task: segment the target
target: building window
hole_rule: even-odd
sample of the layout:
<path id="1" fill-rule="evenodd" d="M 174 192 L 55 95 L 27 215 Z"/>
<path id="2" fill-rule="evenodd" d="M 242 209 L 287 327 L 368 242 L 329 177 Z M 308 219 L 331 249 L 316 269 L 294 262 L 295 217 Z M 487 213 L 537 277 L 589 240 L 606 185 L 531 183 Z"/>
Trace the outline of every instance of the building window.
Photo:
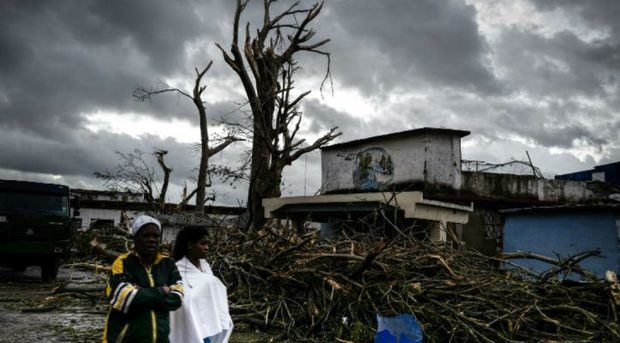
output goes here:
<path id="1" fill-rule="evenodd" d="M 501 238 L 501 229 L 502 225 L 501 216 L 496 211 L 488 210 L 484 210 L 484 221 L 485 235 L 485 239 L 489 240 L 493 240 Z"/>

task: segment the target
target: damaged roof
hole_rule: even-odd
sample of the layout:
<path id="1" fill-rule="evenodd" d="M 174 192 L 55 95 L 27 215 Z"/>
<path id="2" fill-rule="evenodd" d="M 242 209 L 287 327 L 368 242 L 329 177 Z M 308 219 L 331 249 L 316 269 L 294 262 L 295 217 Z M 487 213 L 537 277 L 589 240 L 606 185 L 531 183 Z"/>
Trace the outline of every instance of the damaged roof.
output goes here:
<path id="1" fill-rule="evenodd" d="M 350 146 L 354 146 L 360 144 L 378 141 L 386 139 L 395 138 L 407 137 L 424 134 L 435 134 L 454 135 L 462 138 L 470 134 L 470 131 L 452 129 L 440 128 L 425 127 L 419 128 L 375 136 L 344 142 L 322 147 L 321 150 L 328 150 Z"/>

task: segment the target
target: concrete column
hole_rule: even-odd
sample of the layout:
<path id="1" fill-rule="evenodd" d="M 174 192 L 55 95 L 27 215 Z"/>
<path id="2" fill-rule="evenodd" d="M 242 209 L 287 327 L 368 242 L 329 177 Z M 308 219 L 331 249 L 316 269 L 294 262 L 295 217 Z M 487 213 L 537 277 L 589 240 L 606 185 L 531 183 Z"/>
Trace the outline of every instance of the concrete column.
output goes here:
<path id="1" fill-rule="evenodd" d="M 432 224 L 430 228 L 430 233 L 429 231 L 431 241 L 436 242 L 446 242 L 447 240 L 447 223 L 444 221 L 437 221 Z"/>

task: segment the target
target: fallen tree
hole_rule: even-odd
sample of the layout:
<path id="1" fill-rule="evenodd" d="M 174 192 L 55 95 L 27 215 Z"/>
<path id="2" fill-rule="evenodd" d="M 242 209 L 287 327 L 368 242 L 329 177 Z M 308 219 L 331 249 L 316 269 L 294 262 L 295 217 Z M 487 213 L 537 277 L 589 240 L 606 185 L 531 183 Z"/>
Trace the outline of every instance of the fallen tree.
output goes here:
<path id="1" fill-rule="evenodd" d="M 437 244 L 413 238 L 417 229 L 412 227 L 399 233 L 367 228 L 362 232 L 345 229 L 339 239 L 332 241 L 321 240 L 316 230 L 300 237 L 291 229 L 267 228 L 255 233 L 239 230 L 215 231 L 211 238 L 210 262 L 214 271 L 228 286 L 233 319 L 264 328 L 269 328 L 294 341 L 370 341 L 375 332 L 377 314 L 390 316 L 405 313 L 414 314 L 423 327 L 426 342 L 590 341 L 599 342 L 620 340 L 617 312 L 608 282 L 590 277 L 587 283 L 568 285 L 546 273 L 539 277 L 517 268 L 498 268 L 501 258 L 488 257 L 457 244 Z M 592 273 L 582 270 L 571 258 L 553 261 L 564 271 L 574 270 L 591 277 Z M 592 256 L 596 252 L 588 252 L 577 257 Z"/>
<path id="2" fill-rule="evenodd" d="M 610 275 L 607 282 L 579 266 L 579 262 L 601 252 L 589 251 L 563 258 L 556 258 L 526 253 L 511 254 L 489 257 L 456 243 L 435 244 L 424 239 L 424 229 L 416 226 L 399 230 L 362 221 L 351 227 L 344 227 L 338 239 L 329 241 L 321 238 L 317 230 L 300 236 L 293 228 L 275 226 L 248 232 L 239 228 L 225 228 L 210 230 L 208 259 L 214 272 L 228 287 L 232 315 L 235 322 L 266 330 L 283 340 L 298 341 L 370 341 L 375 334 L 377 314 L 391 316 L 406 313 L 414 314 L 424 330 L 425 342 L 468 342 L 573 341 L 609 342 L 620 341 L 616 298 L 618 285 Z M 123 251 L 124 240 L 115 239 L 106 245 L 94 239 L 90 248 L 109 261 Z M 540 275 L 518 267 L 510 261 L 516 258 L 538 259 L 553 266 Z M 68 285 L 57 292 L 89 292 L 101 286 Z M 562 283 L 562 278 L 574 274 L 587 282 Z M 100 268 L 99 264 L 82 264 L 80 268 Z"/>

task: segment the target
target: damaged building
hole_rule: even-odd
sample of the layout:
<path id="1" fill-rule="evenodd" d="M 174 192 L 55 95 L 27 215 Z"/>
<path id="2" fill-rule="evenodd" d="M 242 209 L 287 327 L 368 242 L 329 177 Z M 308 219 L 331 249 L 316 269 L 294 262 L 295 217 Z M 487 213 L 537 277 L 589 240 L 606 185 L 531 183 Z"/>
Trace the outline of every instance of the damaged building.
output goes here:
<path id="1" fill-rule="evenodd" d="M 204 209 L 204 217 L 196 214 L 194 205 L 185 204 L 181 209 L 178 204 L 167 203 L 168 214 L 154 213 L 152 206 L 144 199 L 144 195 L 140 193 L 84 189 L 71 189 L 71 195 L 73 199 L 79 199 L 80 214 L 75 217 L 77 227 L 83 230 L 93 229 L 98 230 L 104 230 L 111 227 L 122 227 L 128 229 L 132 220 L 142 214 L 150 214 L 155 216 L 162 222 L 163 234 L 162 238 L 164 242 L 172 242 L 178 231 L 185 225 L 198 224 L 216 227 L 225 223 L 238 222 L 247 209 L 240 207 L 208 205 Z"/>
<path id="2" fill-rule="evenodd" d="M 267 199 L 263 202 L 266 218 L 288 219 L 298 224 L 306 220 L 320 223 L 324 233 L 333 235 L 334 225 L 344 218 L 358 217 L 386 206 L 391 206 L 402 212 L 403 224 L 416 220 L 432 222 L 428 234 L 432 240 L 441 241 L 454 237 L 487 255 L 510 251 L 527 251 L 550 256 L 570 254 L 586 250 L 601 249 L 605 263 L 598 263 L 597 271 L 608 270 L 620 271 L 620 236 L 618 212 L 614 204 L 614 186 L 600 181 L 600 172 L 605 170 L 608 181 L 616 177 L 611 174 L 618 164 L 605 165 L 590 171 L 588 182 L 582 178 L 588 176 L 561 176 L 554 180 L 543 178 L 530 163 L 533 172 L 528 175 L 492 172 L 488 170 L 463 170 L 461 151 L 461 139 L 471 133 L 467 131 L 439 128 L 421 128 L 340 143 L 325 147 L 321 149 L 322 187 L 320 195 Z M 535 269 L 540 269 L 544 266 L 529 265 Z"/>
<path id="3" fill-rule="evenodd" d="M 460 139 L 470 133 L 466 131 L 430 128 L 423 128 L 346 142 L 325 147 L 321 150 L 322 180 L 321 194 L 317 196 L 287 197 L 264 200 L 265 217 L 287 219 L 297 222 L 308 220 L 321 223 L 323 234 L 331 235 L 339 221 L 362 217 L 379 209 L 394 209 L 399 212 L 403 223 L 409 223 L 415 220 L 431 223 L 428 234 L 432 240 L 444 241 L 454 226 L 467 223 L 469 214 L 473 209 L 471 203 L 467 204 L 437 200 L 428 197 L 427 188 L 458 190 L 462 184 L 460 167 L 461 153 Z"/>

